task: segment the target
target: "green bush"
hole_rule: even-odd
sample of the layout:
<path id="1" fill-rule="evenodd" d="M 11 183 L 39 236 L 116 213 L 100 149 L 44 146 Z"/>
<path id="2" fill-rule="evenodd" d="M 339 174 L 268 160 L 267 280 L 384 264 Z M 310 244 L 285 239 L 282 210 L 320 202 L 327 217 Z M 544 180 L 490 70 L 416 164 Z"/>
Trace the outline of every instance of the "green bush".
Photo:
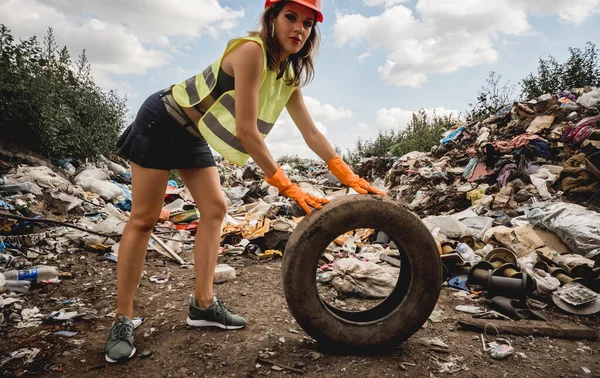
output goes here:
<path id="1" fill-rule="evenodd" d="M 434 146 L 439 145 L 445 131 L 459 122 L 457 119 L 450 115 L 438 115 L 428 116 L 424 110 L 421 110 L 417 113 L 413 113 L 412 119 L 407 128 L 401 133 L 401 137 L 397 143 L 390 148 L 390 153 L 395 156 L 401 156 L 413 151 L 427 152 Z"/>
<path id="2" fill-rule="evenodd" d="M 59 49 L 50 28 L 42 46 L 35 37 L 16 43 L 6 26 L 0 23 L 0 139 L 17 143 L 51 159 L 71 158 L 80 159 L 93 159 L 101 155 L 109 155 L 115 151 L 115 144 L 123 125 L 126 110 L 125 99 L 121 98 L 114 92 L 103 92 L 94 82 L 90 72 L 90 67 L 84 50 L 77 62 L 73 63 L 66 47 Z"/>

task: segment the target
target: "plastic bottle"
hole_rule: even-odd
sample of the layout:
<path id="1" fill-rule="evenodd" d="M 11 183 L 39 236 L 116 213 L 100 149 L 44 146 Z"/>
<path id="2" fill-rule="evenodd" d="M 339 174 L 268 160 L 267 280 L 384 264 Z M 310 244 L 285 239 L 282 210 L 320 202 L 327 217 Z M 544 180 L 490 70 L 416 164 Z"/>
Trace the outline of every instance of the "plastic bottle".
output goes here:
<path id="1" fill-rule="evenodd" d="M 3 273 L 6 280 L 9 281 L 24 281 L 39 282 L 56 278 L 59 273 L 58 267 L 48 266 L 41 266 L 27 270 L 19 270 L 21 271 L 14 270 L 8 271 Z"/>
<path id="2" fill-rule="evenodd" d="M 6 283 L 5 288 L 6 292 L 25 293 L 26 293 L 30 290 L 31 286 L 31 282 L 29 281 L 19 281 L 7 280 Z"/>
<path id="3" fill-rule="evenodd" d="M 6 280 L 3 274 L 1 272 L 0 275 L 0 294 L 4 293 L 6 290 Z"/>
<path id="4" fill-rule="evenodd" d="M 465 260 L 470 261 L 474 255 L 474 252 L 467 244 L 463 243 L 458 243 L 456 250 Z"/>

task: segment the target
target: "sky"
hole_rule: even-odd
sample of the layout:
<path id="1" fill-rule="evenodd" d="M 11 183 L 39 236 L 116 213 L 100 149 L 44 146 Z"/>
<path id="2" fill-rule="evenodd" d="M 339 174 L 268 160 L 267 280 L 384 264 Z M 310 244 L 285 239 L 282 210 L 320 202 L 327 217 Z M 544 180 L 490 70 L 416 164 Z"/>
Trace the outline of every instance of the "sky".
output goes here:
<path id="1" fill-rule="evenodd" d="M 303 89 L 306 104 L 317 126 L 334 146 L 338 146 L 345 152 L 354 146 L 357 140 L 374 138 L 380 130 L 400 130 L 405 128 L 413 112 L 422 109 L 439 114 L 463 114 L 492 70 L 501 74 L 504 81 L 514 84 L 536 69 L 539 58 L 551 55 L 562 61 L 568 54 L 567 47 L 583 47 L 588 40 L 600 47 L 600 0 L 430 0 L 323 0 L 324 23 L 319 24 L 323 44 L 316 58 L 316 79 Z M 126 98 L 131 118 L 149 94 L 194 76 L 219 57 L 230 39 L 244 35 L 255 28 L 264 5 L 264 0 L 102 0 L 0 0 L 0 22 L 6 25 L 15 37 L 26 38 L 36 35 L 41 39 L 52 26 L 59 46 L 67 46 L 74 58 L 85 48 L 97 84 L 106 90 L 115 90 Z M 273 156 L 293 155 L 317 157 L 306 145 L 286 111 L 265 141 Z"/>

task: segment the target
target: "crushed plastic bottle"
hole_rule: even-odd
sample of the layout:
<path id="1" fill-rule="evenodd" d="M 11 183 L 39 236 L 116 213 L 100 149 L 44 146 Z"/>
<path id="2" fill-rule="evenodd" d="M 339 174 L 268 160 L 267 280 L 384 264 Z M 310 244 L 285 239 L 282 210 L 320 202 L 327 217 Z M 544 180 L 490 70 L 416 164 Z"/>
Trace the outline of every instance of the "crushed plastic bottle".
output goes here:
<path id="1" fill-rule="evenodd" d="M 456 250 L 464 260 L 469 262 L 471 266 L 473 266 L 483 259 L 478 255 L 466 244 L 464 243 L 458 243 Z"/>
<path id="2" fill-rule="evenodd" d="M 59 271 L 57 267 L 49 266 L 42 266 L 26 270 L 14 270 L 8 271 L 3 273 L 6 280 L 9 281 L 23 281 L 40 282 L 54 279 L 58 277 Z"/>

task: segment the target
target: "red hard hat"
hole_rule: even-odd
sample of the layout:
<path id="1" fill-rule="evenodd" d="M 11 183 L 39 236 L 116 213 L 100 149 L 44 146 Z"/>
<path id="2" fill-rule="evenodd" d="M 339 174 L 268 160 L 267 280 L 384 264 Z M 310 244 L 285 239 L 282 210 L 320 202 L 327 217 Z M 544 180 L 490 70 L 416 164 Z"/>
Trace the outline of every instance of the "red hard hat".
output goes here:
<path id="1" fill-rule="evenodd" d="M 307 7 L 317 12 L 317 22 L 323 22 L 323 16 L 321 12 L 321 0 L 290 0 L 292 1 L 299 4 Z M 265 5 L 265 9 L 271 6 L 276 3 L 283 1 L 284 0 L 266 0 Z"/>

